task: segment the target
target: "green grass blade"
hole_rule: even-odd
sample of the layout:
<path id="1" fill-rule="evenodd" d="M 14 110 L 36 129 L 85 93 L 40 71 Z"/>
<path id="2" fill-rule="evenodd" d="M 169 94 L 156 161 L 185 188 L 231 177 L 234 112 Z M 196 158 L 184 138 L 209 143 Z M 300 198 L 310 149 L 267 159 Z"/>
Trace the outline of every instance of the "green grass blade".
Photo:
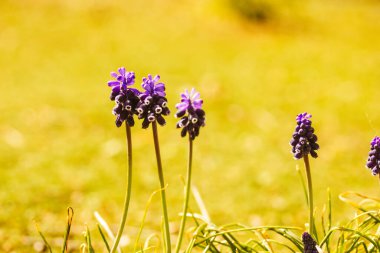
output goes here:
<path id="1" fill-rule="evenodd" d="M 294 253 L 296 253 L 296 251 L 290 247 L 290 246 L 286 244 L 272 239 L 268 239 L 269 242 L 274 243 L 280 245 L 284 247 L 288 250 L 289 250 Z"/>
<path id="2" fill-rule="evenodd" d="M 61 252 L 63 253 L 68 252 L 68 241 L 71 228 L 74 212 L 72 207 L 69 207 L 67 210 L 68 214 L 67 219 L 67 224 L 65 233 L 64 238 L 64 240 Z"/>
<path id="3" fill-rule="evenodd" d="M 49 252 L 52 253 L 52 250 L 50 245 L 47 241 L 45 237 L 42 232 L 41 232 L 37 223 L 35 221 L 35 226 L 38 233 L 44 242 L 45 245 Z"/>
<path id="4" fill-rule="evenodd" d="M 344 244 L 345 240 L 344 233 L 342 233 L 339 239 L 337 246 L 338 247 L 337 249 L 337 253 L 343 253 L 344 251 Z"/>
<path id="5" fill-rule="evenodd" d="M 302 252 L 303 250 L 303 244 L 301 240 L 295 235 L 294 234 L 290 234 L 289 231 L 286 230 L 276 229 L 271 230 L 273 231 L 285 238 L 291 242 Z"/>
<path id="6" fill-rule="evenodd" d="M 101 228 L 99 224 L 97 224 L 97 227 L 103 241 L 106 247 L 108 252 L 110 252 L 110 247 Z"/>
<path id="7" fill-rule="evenodd" d="M 200 244 L 208 239 L 228 233 L 242 232 L 247 231 L 252 231 L 267 230 L 282 229 L 293 230 L 297 230 L 302 231 L 302 229 L 298 227 L 272 226 L 260 226 L 256 227 L 249 227 L 245 228 L 233 229 L 229 230 L 221 231 L 216 230 L 216 233 L 203 239 L 196 243 L 199 244 Z"/>
<path id="8" fill-rule="evenodd" d="M 211 220 L 205 205 L 203 199 L 202 199 L 200 194 L 198 190 L 195 186 L 193 186 L 191 187 L 193 196 L 198 206 L 203 217 L 206 219 L 207 223 L 211 223 Z"/>
<path id="9" fill-rule="evenodd" d="M 222 236 L 225 240 L 229 246 L 231 251 L 231 252 L 235 252 L 237 251 L 237 247 L 235 245 L 230 239 L 231 238 L 228 238 L 227 234 L 223 234 Z"/>
<path id="10" fill-rule="evenodd" d="M 111 241 L 114 241 L 115 239 L 115 237 L 113 233 L 108 224 L 96 210 L 94 213 L 94 215 L 96 219 L 99 223 L 100 226 L 104 229 L 107 234 L 107 235 Z M 119 253 L 121 253 L 122 252 L 120 246 L 119 245 L 118 249 L 117 249 Z"/>
<path id="11" fill-rule="evenodd" d="M 145 222 L 145 221 L 149 208 L 154 196 L 162 190 L 163 189 L 159 189 L 155 191 L 150 195 L 150 196 L 146 204 L 145 211 L 144 209 L 143 217 L 141 223 L 134 246 L 134 252 L 136 252 L 141 236 Z"/>
<path id="12" fill-rule="evenodd" d="M 360 244 L 362 245 L 364 250 L 365 250 L 366 253 L 369 253 L 368 249 L 365 243 L 363 242 Z"/>
<path id="13" fill-rule="evenodd" d="M 330 230 L 332 225 L 332 208 L 331 193 L 330 188 L 328 188 L 328 230 Z"/>
<path id="14" fill-rule="evenodd" d="M 231 234 L 233 233 L 229 233 L 228 235 L 235 243 L 236 244 L 244 251 L 249 252 L 251 252 L 250 247 L 240 242 L 236 237 Z"/>
<path id="15" fill-rule="evenodd" d="M 265 250 L 268 250 L 265 248 L 266 247 L 262 245 L 261 242 L 260 242 L 257 240 L 251 239 L 245 244 L 249 245 L 253 242 L 255 245 L 252 247 L 250 248 L 255 252 L 260 252 L 255 249 L 257 245 L 258 246 L 262 249 Z"/>
<path id="16" fill-rule="evenodd" d="M 91 239 L 90 231 L 89 230 L 87 225 L 86 228 L 85 237 L 87 245 L 88 253 L 95 253 L 95 252 L 92 246 Z"/>
<path id="17" fill-rule="evenodd" d="M 140 249 L 144 251 L 150 248 L 155 248 L 157 251 L 160 247 L 161 243 L 160 237 L 156 234 L 152 234 L 148 236 L 145 241 L 142 249 Z M 150 243 L 154 237 L 155 238 L 157 239 L 157 244 L 155 247 L 154 245 L 150 246 Z"/>
<path id="18" fill-rule="evenodd" d="M 165 235 L 166 237 L 165 231 L 166 233 L 165 228 L 166 224 L 165 223 L 164 217 L 162 217 L 161 222 L 161 231 L 162 235 L 161 233 L 162 238 L 164 238 L 163 242 L 165 243 L 162 244 L 163 248 L 163 252 L 167 252 L 168 247 L 169 247 L 171 246 L 167 244 L 167 240 L 165 240 Z"/>
<path id="19" fill-rule="evenodd" d="M 195 246 L 195 242 L 197 238 L 197 236 L 206 226 L 207 228 L 207 224 L 203 224 L 196 228 L 196 229 L 193 234 L 193 238 L 190 242 L 185 252 L 188 253 L 190 253 L 194 246 Z M 206 238 L 205 242 L 207 240 Z"/>

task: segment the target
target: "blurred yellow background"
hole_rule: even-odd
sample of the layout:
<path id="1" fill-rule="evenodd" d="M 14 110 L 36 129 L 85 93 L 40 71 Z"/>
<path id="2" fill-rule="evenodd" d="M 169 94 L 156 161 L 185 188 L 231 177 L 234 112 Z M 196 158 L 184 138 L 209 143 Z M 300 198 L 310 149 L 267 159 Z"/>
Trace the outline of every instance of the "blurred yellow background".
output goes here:
<path id="1" fill-rule="evenodd" d="M 148 74 L 159 74 L 166 85 L 171 114 L 167 119 L 167 126 L 159 128 L 162 158 L 166 178 L 170 220 L 175 234 L 183 199 L 181 175 L 185 176 L 187 143 L 175 128 L 174 107 L 183 89 L 194 87 L 201 93 L 207 118 L 205 127 L 195 142 L 193 182 L 199 189 L 213 221 L 218 225 L 235 222 L 251 225 L 281 225 L 304 226 L 308 213 L 301 183 L 295 168 L 303 169 L 303 162 L 293 160 L 289 144 L 297 114 L 306 111 L 312 114 L 320 145 L 319 158 L 311 161 L 318 218 L 327 199 L 326 188 L 331 187 L 334 225 L 353 216 L 353 209 L 338 200 L 338 193 L 351 190 L 374 196 L 380 195 L 379 181 L 365 167 L 370 141 L 380 130 L 380 22 L 380 2 L 375 0 L 319 0 L 300 1 L 258 0 L 208 0 L 198 1 L 182 0 L 122 1 L 28 0 L 22 1 L 2 0 L 0 4 L 0 165 L 0 242 L 2 252 L 28 252 L 39 239 L 34 226 L 35 219 L 54 248 L 60 246 L 65 226 L 66 208 L 71 205 L 75 212 L 71 246 L 79 247 L 86 223 L 97 239 L 96 222 L 92 212 L 99 211 L 115 232 L 121 215 L 125 188 L 126 162 L 124 129 L 115 127 L 108 87 L 109 73 L 121 66 L 136 72 L 136 87 L 140 88 L 141 79 Z M 134 154 L 133 195 L 125 232 L 134 240 L 147 201 L 151 193 L 159 188 L 155 163 L 151 129 L 142 130 L 139 123 L 132 129 Z M 160 200 L 156 195 L 149 213 L 144 235 L 159 231 L 161 219 Z M 101 242 L 95 242 L 98 252 L 102 247 Z M 190 207 L 197 209 L 193 199 Z"/>

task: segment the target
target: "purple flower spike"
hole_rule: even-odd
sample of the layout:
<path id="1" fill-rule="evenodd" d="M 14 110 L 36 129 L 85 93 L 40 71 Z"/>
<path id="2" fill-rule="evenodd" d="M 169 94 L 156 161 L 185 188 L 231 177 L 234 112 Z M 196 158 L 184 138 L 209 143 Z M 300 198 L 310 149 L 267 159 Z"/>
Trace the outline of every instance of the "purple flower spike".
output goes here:
<path id="1" fill-rule="evenodd" d="M 137 89 L 132 88 L 128 87 L 135 83 L 135 76 L 134 72 L 127 72 L 124 67 L 118 69 L 119 74 L 115 72 L 111 72 L 111 76 L 116 79 L 108 82 L 108 86 L 112 87 L 110 99 L 116 103 L 115 107 L 113 109 L 113 113 L 116 117 L 116 121 L 115 123 L 117 127 L 120 127 L 124 121 L 130 126 L 134 125 L 133 115 L 136 114 L 136 106 L 139 100 L 138 95 L 139 93 Z"/>
<path id="2" fill-rule="evenodd" d="M 177 110 L 176 117 L 181 119 L 177 124 L 177 128 L 182 128 L 181 135 L 183 138 L 188 133 L 191 140 L 194 140 L 199 134 L 200 127 L 205 126 L 205 113 L 202 109 L 203 100 L 200 99 L 200 94 L 193 88 L 190 93 L 186 90 L 181 95 L 181 102 L 176 105 Z"/>
<path id="3" fill-rule="evenodd" d="M 366 166 L 367 168 L 371 169 L 373 175 L 377 175 L 380 174 L 380 137 L 376 136 L 371 142 L 371 145 L 369 155 Z"/>
<path id="4" fill-rule="evenodd" d="M 319 148 L 319 146 L 316 142 L 318 137 L 314 133 L 314 129 L 311 125 L 312 123 L 310 119 L 312 116 L 306 112 L 300 114 L 296 116 L 297 126 L 292 137 L 293 137 L 290 143 L 292 147 L 292 152 L 295 158 L 296 159 L 300 159 L 310 153 L 313 158 L 317 158 L 318 156 L 316 152 Z"/>
<path id="5" fill-rule="evenodd" d="M 139 101 L 136 107 L 139 119 L 143 119 L 142 128 L 148 128 L 151 123 L 157 120 L 158 123 L 163 126 L 166 122 L 163 116 L 169 115 L 170 111 L 167 106 L 167 102 L 165 90 L 165 86 L 162 82 L 158 82 L 161 76 L 157 75 L 153 78 L 150 73 L 146 79 L 144 76 L 142 86 L 146 90 L 139 95 Z"/>
<path id="6" fill-rule="evenodd" d="M 317 250 L 317 245 L 316 243 L 310 234 L 306 232 L 305 231 L 302 235 L 302 240 L 304 247 L 304 253 L 319 253 L 318 248 Z"/>

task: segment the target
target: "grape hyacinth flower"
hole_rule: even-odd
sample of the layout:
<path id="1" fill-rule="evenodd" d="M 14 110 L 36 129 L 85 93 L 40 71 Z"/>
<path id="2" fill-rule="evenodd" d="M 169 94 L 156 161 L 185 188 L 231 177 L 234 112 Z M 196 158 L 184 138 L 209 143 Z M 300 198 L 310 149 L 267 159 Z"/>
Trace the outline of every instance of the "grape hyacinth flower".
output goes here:
<path id="1" fill-rule="evenodd" d="M 127 186 L 124 204 L 124 208 L 117 235 L 109 252 L 112 253 L 116 252 L 123 232 L 127 217 L 131 195 L 132 175 L 132 147 L 131 128 L 134 124 L 134 120 L 133 115 L 136 114 L 136 106 L 139 101 L 139 90 L 129 87 L 135 83 L 135 76 L 134 72 L 127 72 L 124 67 L 120 67 L 117 72 L 111 72 L 111 77 L 116 79 L 108 82 L 108 86 L 112 87 L 112 91 L 110 97 L 110 99 L 116 103 L 115 107 L 113 109 L 113 114 L 116 115 L 116 126 L 120 127 L 125 120 L 127 147 L 127 156 L 128 160 L 127 179 Z"/>
<path id="2" fill-rule="evenodd" d="M 184 138 L 188 132 L 189 136 L 189 154 L 187 172 L 187 176 L 185 188 L 185 198 L 182 217 L 175 252 L 178 253 L 180 252 L 181 245 L 184 233 L 186 222 L 188 206 L 191 188 L 192 163 L 193 149 L 193 141 L 199 134 L 200 127 L 203 127 L 205 124 L 205 113 L 202 109 L 203 100 L 200 99 L 200 94 L 193 88 L 190 92 L 190 94 L 188 90 L 181 94 L 181 102 L 176 105 L 176 107 L 178 110 L 175 116 L 178 118 L 181 118 L 177 124 L 177 128 L 182 128 L 181 135 Z"/>
<path id="3" fill-rule="evenodd" d="M 319 148 L 319 146 L 316 142 L 318 137 L 314 133 L 314 129 L 311 125 L 312 123 L 310 119 L 312 116 L 306 112 L 300 114 L 296 116 L 297 125 L 293 134 L 292 139 L 290 143 L 292 147 L 292 152 L 295 159 L 299 159 L 303 158 L 305 166 L 307 179 L 308 191 L 309 217 L 309 233 L 312 234 L 315 232 L 314 221 L 313 196 L 312 182 L 311 171 L 309 160 L 309 153 L 312 157 L 317 158 L 318 156 L 316 152 Z"/>
<path id="4" fill-rule="evenodd" d="M 154 78 L 149 74 L 147 78 L 143 78 L 142 87 L 146 90 L 138 96 L 140 100 L 136 106 L 136 110 L 138 114 L 138 119 L 143 119 L 142 128 L 148 128 L 151 123 L 156 121 L 162 126 L 166 124 L 166 120 L 162 117 L 169 115 L 170 111 L 167 106 L 167 102 L 165 90 L 165 86 L 162 82 L 158 82 L 161 76 L 157 75 Z"/>
<path id="5" fill-rule="evenodd" d="M 200 94 L 193 88 L 190 92 L 187 90 L 181 94 L 181 102 L 176 105 L 176 108 L 179 110 L 175 113 L 177 118 L 181 118 L 177 124 L 177 128 L 182 128 L 181 135 L 183 138 L 188 133 L 191 140 L 194 140 L 199 134 L 200 127 L 205 126 L 205 113 L 202 109 L 203 100 L 200 99 Z"/>
<path id="6" fill-rule="evenodd" d="M 119 128 L 125 120 L 129 127 L 134 125 L 134 121 L 133 116 L 136 112 L 135 110 L 136 106 L 139 101 L 138 95 L 139 91 L 136 89 L 128 87 L 134 84 L 135 80 L 135 76 L 134 72 L 127 72 L 125 68 L 123 67 L 118 69 L 119 74 L 115 72 L 111 72 L 111 76 L 117 80 L 108 81 L 108 86 L 112 87 L 112 91 L 110 97 L 111 100 L 117 102 L 113 109 L 113 113 L 116 117 L 115 125 Z"/>
<path id="7" fill-rule="evenodd" d="M 310 234 L 306 232 L 305 231 L 302 235 L 302 240 L 304 247 L 304 253 L 319 253 L 316 242 L 314 240 Z"/>
<path id="8" fill-rule="evenodd" d="M 314 158 L 317 158 L 318 156 L 316 152 L 319 148 L 319 146 L 316 142 L 318 137 L 314 133 L 314 129 L 311 125 L 311 120 L 309 119 L 313 116 L 305 112 L 300 114 L 296 117 L 297 124 L 294 134 L 293 132 L 293 137 L 290 143 L 292 147 L 292 152 L 295 158 L 296 159 L 300 159 L 305 156 L 309 154 Z"/>
<path id="9" fill-rule="evenodd" d="M 366 166 L 369 169 L 371 169 L 373 175 L 379 175 L 380 177 L 380 137 L 377 136 L 371 141 L 371 145 L 369 155 Z"/>

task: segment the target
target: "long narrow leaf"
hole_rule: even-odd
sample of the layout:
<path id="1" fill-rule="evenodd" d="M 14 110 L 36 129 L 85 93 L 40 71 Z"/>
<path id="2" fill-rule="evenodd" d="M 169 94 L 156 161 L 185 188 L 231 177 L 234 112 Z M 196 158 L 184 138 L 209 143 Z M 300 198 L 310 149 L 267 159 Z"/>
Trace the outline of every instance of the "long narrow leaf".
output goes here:
<path id="1" fill-rule="evenodd" d="M 42 232 L 41 232 L 39 227 L 37 223 L 35 221 L 34 224 L 35 222 L 35 227 L 38 233 L 44 242 L 44 243 L 46 247 L 49 251 L 51 253 L 52 253 L 52 250 L 50 245 L 47 241 L 45 237 Z"/>
<path id="2" fill-rule="evenodd" d="M 99 223 L 102 228 L 104 229 L 107 234 L 107 235 L 112 242 L 115 240 L 115 237 L 108 224 L 96 210 L 94 213 L 94 215 L 96 219 Z M 118 250 L 118 253 L 122 253 L 120 246 L 119 246 L 117 250 Z"/>
<path id="3" fill-rule="evenodd" d="M 67 210 L 68 213 L 67 218 L 67 224 L 65 233 L 64 238 L 62 249 L 62 253 L 68 252 L 68 241 L 71 228 L 74 212 L 72 207 L 69 207 Z"/>
<path id="4" fill-rule="evenodd" d="M 106 247 L 108 252 L 110 252 L 110 247 L 101 228 L 99 224 L 97 224 L 97 227 L 103 241 Z"/>
<path id="5" fill-rule="evenodd" d="M 162 190 L 163 189 L 159 189 L 159 190 L 154 191 L 150 196 L 146 204 L 145 211 L 144 209 L 143 217 L 141 223 L 134 246 L 134 252 L 136 252 L 141 236 L 145 222 L 145 221 L 149 208 L 154 196 Z"/>
<path id="6" fill-rule="evenodd" d="M 86 241 L 88 250 L 88 253 L 95 253 L 95 252 L 92 246 L 91 237 L 90 232 L 87 226 L 86 227 L 85 237 Z"/>

